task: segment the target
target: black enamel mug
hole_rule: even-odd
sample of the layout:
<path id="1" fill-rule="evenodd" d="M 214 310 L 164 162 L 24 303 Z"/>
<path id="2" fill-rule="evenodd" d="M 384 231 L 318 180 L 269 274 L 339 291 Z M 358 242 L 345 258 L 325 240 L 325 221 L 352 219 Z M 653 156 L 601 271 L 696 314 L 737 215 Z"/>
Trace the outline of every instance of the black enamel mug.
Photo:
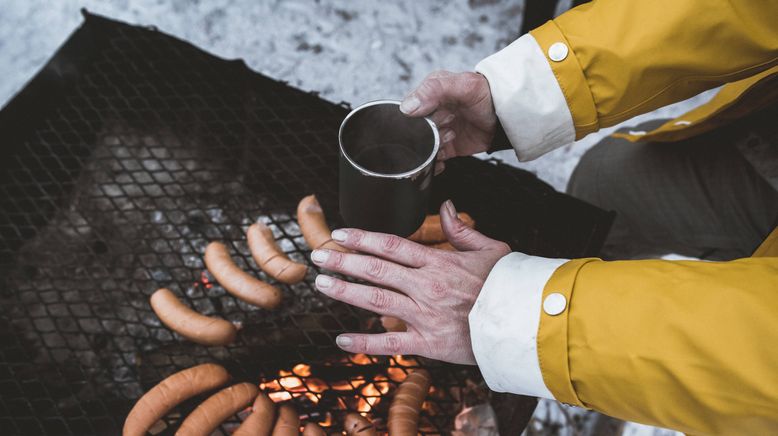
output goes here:
<path id="1" fill-rule="evenodd" d="M 425 218 L 435 160 L 440 144 L 437 126 L 428 118 L 411 118 L 399 111 L 400 101 L 380 100 L 366 103 L 352 110 L 342 122 L 339 132 L 340 155 L 339 190 L 339 205 L 341 215 L 347 226 L 372 231 L 408 236 L 418 228 Z"/>

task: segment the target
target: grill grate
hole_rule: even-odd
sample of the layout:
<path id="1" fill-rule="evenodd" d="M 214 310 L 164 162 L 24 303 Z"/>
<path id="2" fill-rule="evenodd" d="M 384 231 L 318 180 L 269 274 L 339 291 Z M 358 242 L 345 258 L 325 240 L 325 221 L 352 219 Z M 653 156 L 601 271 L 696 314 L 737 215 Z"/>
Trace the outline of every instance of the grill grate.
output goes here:
<path id="1" fill-rule="evenodd" d="M 314 270 L 300 285 L 281 285 L 285 299 L 279 310 L 268 312 L 245 304 L 228 295 L 205 271 L 201 255 L 211 239 L 226 243 L 239 266 L 271 282 L 254 264 L 245 242 L 244 230 L 257 219 L 269 225 L 290 257 L 306 263 L 308 253 L 293 214 L 299 198 L 316 192 L 333 226 L 337 226 L 337 127 L 348 110 L 249 71 L 241 61 L 223 61 L 153 29 L 126 25 L 85 13 L 85 21 L 27 87 L 0 113 L 2 157 L 0 176 L 0 427 L 8 434 L 117 434 L 130 407 L 140 395 L 170 373 L 208 360 L 224 364 L 237 381 L 265 382 L 301 363 L 311 365 L 313 376 L 333 383 L 333 368 L 349 368 L 349 377 L 366 377 L 387 372 L 391 358 L 375 358 L 368 366 L 343 362 L 345 355 L 333 346 L 336 334 L 348 330 L 378 330 L 374 316 L 320 296 L 313 289 Z M 558 193 L 529 174 L 499 164 L 469 159 L 452 160 L 445 174 L 434 181 L 434 206 L 451 195 L 460 209 L 471 212 L 486 234 L 509 242 L 516 249 L 547 256 L 580 256 L 596 254 L 613 218 L 608 213 Z M 161 285 L 170 288 L 201 313 L 244 323 L 237 342 L 226 347 L 202 347 L 181 339 L 162 326 L 149 308 L 148 296 Z M 420 360 L 419 364 L 432 370 L 437 391 L 429 400 L 434 414 L 424 414 L 425 434 L 449 432 L 467 380 L 479 381 L 476 370 Z M 324 420 L 333 403 L 362 393 L 332 391 L 315 406 L 294 400 L 314 420 Z M 172 434 L 178 420 L 202 401 L 202 397 L 184 403 L 169 418 L 163 434 Z M 380 423 L 386 412 L 378 406 L 370 415 Z"/>

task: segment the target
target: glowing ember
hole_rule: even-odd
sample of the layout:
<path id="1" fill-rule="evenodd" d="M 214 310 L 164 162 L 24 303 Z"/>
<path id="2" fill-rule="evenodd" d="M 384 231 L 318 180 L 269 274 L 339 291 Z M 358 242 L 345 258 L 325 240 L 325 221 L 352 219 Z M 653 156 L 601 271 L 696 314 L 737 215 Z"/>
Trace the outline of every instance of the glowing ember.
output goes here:
<path id="1" fill-rule="evenodd" d="M 277 378 L 264 381 L 258 385 L 275 403 L 305 398 L 310 404 L 319 404 L 325 392 L 330 390 L 340 392 L 335 399 L 335 409 L 346 410 L 356 410 L 364 416 L 374 412 L 376 407 L 391 389 L 406 378 L 409 368 L 420 366 L 416 359 L 399 355 L 390 357 L 388 367 L 385 360 L 363 354 L 354 354 L 344 358 L 340 363 L 363 366 L 368 365 L 381 365 L 384 372 L 376 374 L 373 368 L 365 372 L 375 374 L 371 379 L 356 371 L 352 378 L 326 381 L 316 377 L 315 372 L 310 365 L 303 363 L 296 364 L 291 370 L 280 370 Z M 332 426 L 332 417 L 326 412 L 326 419 L 318 423 L 323 427 Z"/>
<path id="2" fill-rule="evenodd" d="M 356 354 L 352 356 L 351 356 L 350 360 L 354 363 L 360 365 L 366 365 L 371 364 L 376 362 L 368 356 L 360 353 L 361 354 Z"/>
<path id="3" fill-rule="evenodd" d="M 282 374 L 281 373 L 282 377 L 278 380 L 281 386 L 285 389 L 291 391 L 299 391 L 301 387 L 304 391 L 305 389 L 302 381 L 299 377 Z"/>
<path id="4" fill-rule="evenodd" d="M 202 271 L 201 273 L 200 282 L 205 288 L 209 289 L 213 287 L 213 285 L 210 281 L 206 272 L 207 271 Z M 196 286 L 199 283 L 195 283 Z"/>
<path id="5" fill-rule="evenodd" d="M 374 379 L 375 381 L 364 386 L 360 391 L 364 398 L 359 398 L 357 409 L 361 414 L 365 415 L 373 409 L 380 401 L 383 397 L 383 395 L 389 392 L 390 386 L 387 378 L 379 375 Z"/>
<path id="6" fill-rule="evenodd" d="M 404 381 L 407 376 L 407 372 L 404 369 L 396 367 L 390 367 L 386 369 L 390 379 L 398 383 Z"/>
<path id="7" fill-rule="evenodd" d="M 419 365 L 417 361 L 413 358 L 411 357 L 407 357 L 400 355 L 394 355 L 393 358 L 397 365 L 404 367 L 418 367 Z"/>
<path id="8" fill-rule="evenodd" d="M 311 370 L 309 365 L 304 364 L 300 364 L 296 365 L 292 370 L 293 373 L 301 377 L 309 377 L 311 374 Z"/>
<path id="9" fill-rule="evenodd" d="M 281 392 L 274 392 L 268 393 L 268 396 L 272 401 L 277 402 L 282 402 L 290 400 L 293 398 L 292 394 L 288 392 L 284 391 L 279 391 Z"/>
<path id="10" fill-rule="evenodd" d="M 325 419 L 319 423 L 320 426 L 325 427 L 330 427 L 332 424 L 332 415 L 328 413 L 327 412 Z"/>

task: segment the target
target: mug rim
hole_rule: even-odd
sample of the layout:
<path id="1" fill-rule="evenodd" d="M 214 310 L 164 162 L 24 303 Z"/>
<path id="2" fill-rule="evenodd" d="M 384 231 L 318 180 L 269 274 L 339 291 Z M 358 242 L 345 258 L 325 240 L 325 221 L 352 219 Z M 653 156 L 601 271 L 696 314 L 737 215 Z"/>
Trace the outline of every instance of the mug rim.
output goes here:
<path id="1" fill-rule="evenodd" d="M 356 113 L 368 107 L 377 105 L 388 104 L 392 104 L 398 106 L 402 103 L 398 100 L 384 99 L 380 100 L 375 100 L 364 103 L 351 110 L 341 123 L 338 134 L 338 139 L 341 155 L 355 168 L 365 175 L 382 178 L 397 179 L 401 179 L 411 177 L 423 171 L 437 156 L 440 145 L 440 141 L 439 132 L 436 124 L 429 117 L 421 117 L 427 122 L 431 129 L 434 136 L 434 142 L 432 151 L 426 160 L 421 164 L 415 168 L 405 172 L 393 174 L 381 173 L 369 170 L 356 163 L 349 155 L 344 148 L 342 137 L 344 127 L 352 116 Z"/>

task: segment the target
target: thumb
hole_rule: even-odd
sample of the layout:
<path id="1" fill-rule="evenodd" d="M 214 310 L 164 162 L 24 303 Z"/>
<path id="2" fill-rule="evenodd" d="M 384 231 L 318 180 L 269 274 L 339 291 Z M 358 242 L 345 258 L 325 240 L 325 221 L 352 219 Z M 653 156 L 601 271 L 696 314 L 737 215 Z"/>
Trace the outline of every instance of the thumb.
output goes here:
<path id="1" fill-rule="evenodd" d="M 457 216 L 456 210 L 451 200 L 448 200 L 441 205 L 440 212 L 442 229 L 448 240 L 457 250 L 464 251 L 481 251 L 496 248 L 503 243 L 488 237 L 464 224 Z"/>
<path id="2" fill-rule="evenodd" d="M 456 74 L 446 71 L 436 71 L 428 75 L 415 90 L 410 93 L 402 102 L 400 106 L 400 110 L 407 115 L 414 116 L 426 116 L 433 112 L 446 101 L 450 99 L 451 90 L 455 88 L 453 85 L 455 81 Z"/>

